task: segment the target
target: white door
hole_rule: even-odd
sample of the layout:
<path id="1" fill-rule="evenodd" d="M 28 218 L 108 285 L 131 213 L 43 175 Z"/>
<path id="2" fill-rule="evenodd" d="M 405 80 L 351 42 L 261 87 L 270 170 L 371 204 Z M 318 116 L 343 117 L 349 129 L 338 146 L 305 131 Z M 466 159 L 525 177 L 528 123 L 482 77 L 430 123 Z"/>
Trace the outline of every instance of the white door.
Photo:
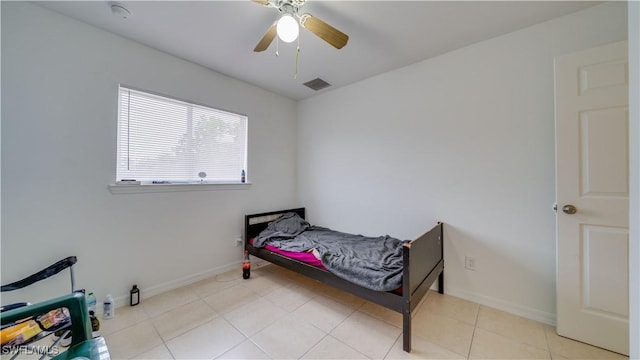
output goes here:
<path id="1" fill-rule="evenodd" d="M 556 116 L 557 261 L 557 334 L 624 354 L 629 352 L 628 256 L 629 176 L 628 137 L 628 63 L 626 42 L 620 42 L 555 58 Z"/>

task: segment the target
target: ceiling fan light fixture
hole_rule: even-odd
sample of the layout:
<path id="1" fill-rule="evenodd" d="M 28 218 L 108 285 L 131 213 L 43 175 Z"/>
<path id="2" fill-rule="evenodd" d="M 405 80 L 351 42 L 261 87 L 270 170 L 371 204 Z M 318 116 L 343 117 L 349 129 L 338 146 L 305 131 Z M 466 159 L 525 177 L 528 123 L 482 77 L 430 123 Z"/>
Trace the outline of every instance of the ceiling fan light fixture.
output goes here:
<path id="1" fill-rule="evenodd" d="M 280 39 L 284 42 L 288 43 L 292 42 L 298 38 L 299 32 L 299 27 L 297 22 L 291 14 L 284 14 L 278 21 L 276 27 L 277 34 Z"/>

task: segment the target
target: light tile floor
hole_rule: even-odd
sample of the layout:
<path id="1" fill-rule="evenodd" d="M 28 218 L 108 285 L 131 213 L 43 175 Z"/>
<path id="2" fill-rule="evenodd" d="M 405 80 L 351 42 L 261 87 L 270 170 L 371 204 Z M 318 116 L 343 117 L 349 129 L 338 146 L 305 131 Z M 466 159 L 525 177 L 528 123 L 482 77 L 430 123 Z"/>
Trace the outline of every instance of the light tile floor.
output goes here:
<path id="1" fill-rule="evenodd" d="M 399 314 L 273 265 L 253 270 L 250 280 L 243 280 L 237 270 L 150 298 L 142 298 L 140 306 L 117 308 L 115 319 L 101 320 L 101 333 L 106 339 L 112 359 L 627 359 L 627 357 L 558 336 L 553 327 L 447 295 L 430 292 L 415 311 L 413 321 L 413 349 L 410 354 L 402 351 L 401 318 Z"/>

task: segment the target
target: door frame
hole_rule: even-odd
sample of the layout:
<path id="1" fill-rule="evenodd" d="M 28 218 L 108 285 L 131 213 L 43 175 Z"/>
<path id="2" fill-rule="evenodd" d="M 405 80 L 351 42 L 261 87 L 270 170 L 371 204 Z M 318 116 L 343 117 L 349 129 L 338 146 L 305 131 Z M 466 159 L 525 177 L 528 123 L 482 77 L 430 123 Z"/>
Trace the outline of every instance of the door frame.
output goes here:
<path id="1" fill-rule="evenodd" d="M 629 135 L 630 185 L 629 194 L 630 198 L 629 245 L 629 316 L 630 334 L 629 351 L 630 359 L 640 359 L 640 1 L 628 1 L 628 31 L 629 81 Z"/>

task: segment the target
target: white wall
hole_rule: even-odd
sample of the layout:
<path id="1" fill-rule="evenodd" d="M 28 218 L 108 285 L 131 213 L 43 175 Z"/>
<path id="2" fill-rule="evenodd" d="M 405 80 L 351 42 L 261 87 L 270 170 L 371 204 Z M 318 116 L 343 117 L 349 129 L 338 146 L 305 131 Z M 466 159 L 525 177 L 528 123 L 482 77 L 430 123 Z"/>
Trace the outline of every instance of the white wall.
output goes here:
<path id="1" fill-rule="evenodd" d="M 237 266 L 241 256 L 241 248 L 234 245 L 234 238 L 241 233 L 244 213 L 296 206 L 296 111 L 295 102 L 36 6 L 20 2 L 2 2 L 2 220 L 1 267 L 3 284 L 16 280 L 69 255 L 78 255 L 77 286 L 94 290 L 100 300 L 110 291 L 121 305 L 133 283 L 138 283 L 143 297 Z M 124 195 L 112 195 L 106 186 L 115 180 L 117 87 L 120 83 L 249 115 L 249 153 L 248 178 L 253 184 L 249 190 L 205 191 Z M 40 300 L 69 292 L 69 277 L 65 274 L 33 286 L 18 294 L 2 293 L 2 304 L 18 299 Z"/>
<path id="2" fill-rule="evenodd" d="M 400 238 L 414 238 L 438 221 L 445 221 L 445 292 L 549 323 L 555 323 L 555 216 L 552 209 L 555 199 L 554 111 L 553 56 L 626 39 L 626 3 L 609 3 L 480 43 L 299 102 L 298 176 L 301 203 L 307 206 L 312 222 L 342 230 L 373 234 L 387 233 Z M 476 257 L 476 271 L 464 270 L 465 255 Z"/>
<path id="3" fill-rule="evenodd" d="M 632 184 L 630 191 L 630 243 L 629 247 L 630 255 L 630 279 L 630 354 L 630 359 L 640 359 L 640 2 L 631 0 L 628 4 L 629 62 L 630 91 L 629 95 L 630 141 L 630 184 Z"/>

